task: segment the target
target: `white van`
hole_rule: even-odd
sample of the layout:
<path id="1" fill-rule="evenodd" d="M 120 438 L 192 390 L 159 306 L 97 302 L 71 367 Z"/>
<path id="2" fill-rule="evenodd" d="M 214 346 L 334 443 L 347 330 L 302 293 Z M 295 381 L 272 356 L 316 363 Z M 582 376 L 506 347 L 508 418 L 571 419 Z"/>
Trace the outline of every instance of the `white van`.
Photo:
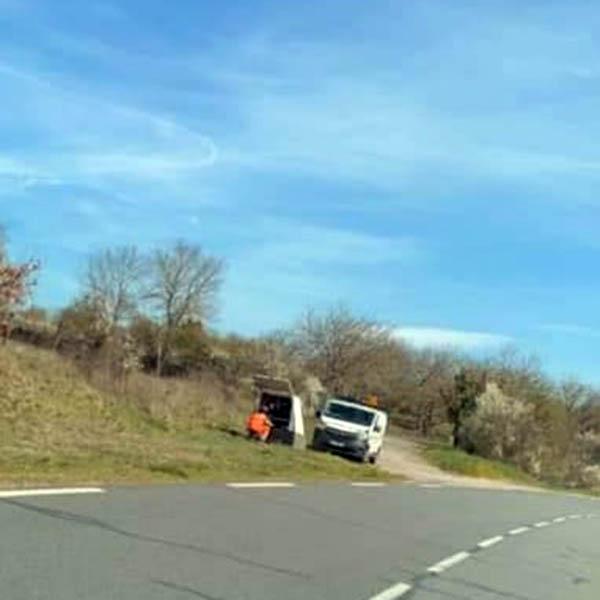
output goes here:
<path id="1" fill-rule="evenodd" d="M 375 463 L 381 451 L 388 422 L 387 414 L 383 411 L 360 403 L 352 399 L 330 398 L 324 404 L 321 410 L 317 411 L 315 428 L 312 445 L 315 450 L 328 451 L 353 457 L 365 462 Z"/>

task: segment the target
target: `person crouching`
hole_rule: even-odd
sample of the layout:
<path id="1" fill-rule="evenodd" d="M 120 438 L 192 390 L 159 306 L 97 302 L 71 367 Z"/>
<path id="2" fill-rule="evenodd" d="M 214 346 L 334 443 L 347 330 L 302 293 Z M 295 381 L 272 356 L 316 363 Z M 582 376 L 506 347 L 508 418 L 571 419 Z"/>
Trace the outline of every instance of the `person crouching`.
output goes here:
<path id="1" fill-rule="evenodd" d="M 267 408 L 261 407 L 260 409 L 256 410 L 249 415 L 246 425 L 247 429 L 247 434 L 249 438 L 258 440 L 264 442 L 268 441 L 273 425 L 269 418 Z"/>

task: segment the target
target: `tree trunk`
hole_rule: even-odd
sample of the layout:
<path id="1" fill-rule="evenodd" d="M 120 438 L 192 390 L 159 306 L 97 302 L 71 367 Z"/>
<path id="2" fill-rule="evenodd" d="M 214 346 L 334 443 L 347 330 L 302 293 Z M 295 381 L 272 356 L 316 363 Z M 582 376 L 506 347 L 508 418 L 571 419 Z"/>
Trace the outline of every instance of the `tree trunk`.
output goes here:
<path id="1" fill-rule="evenodd" d="M 156 369 L 156 373 L 157 377 L 162 377 L 163 361 L 163 347 L 162 338 L 163 337 L 159 336 L 157 346 Z"/>
<path id="2" fill-rule="evenodd" d="M 453 447 L 457 449 L 460 445 L 460 422 L 456 421 L 453 426 L 453 431 L 452 435 L 453 437 Z"/>

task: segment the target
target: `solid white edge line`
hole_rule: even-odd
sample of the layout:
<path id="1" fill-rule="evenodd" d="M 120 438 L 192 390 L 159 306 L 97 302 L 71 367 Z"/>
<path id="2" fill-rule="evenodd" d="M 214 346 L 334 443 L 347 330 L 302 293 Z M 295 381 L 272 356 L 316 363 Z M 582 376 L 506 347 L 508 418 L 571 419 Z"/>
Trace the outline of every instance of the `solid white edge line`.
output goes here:
<path id="1" fill-rule="evenodd" d="M 402 582 L 396 584 L 369 598 L 368 600 L 394 600 L 402 596 L 412 589 L 411 586 Z"/>
<path id="2" fill-rule="evenodd" d="M 388 484 L 381 482 L 352 482 L 349 484 L 353 487 L 355 487 L 374 488 L 384 487 Z"/>
<path id="3" fill-rule="evenodd" d="M 254 489 L 277 488 L 291 488 L 295 487 L 295 484 L 290 482 L 241 482 L 237 483 L 227 483 L 226 487 L 234 489 Z"/>
<path id="4" fill-rule="evenodd" d="M 536 528 L 541 528 L 549 526 L 551 524 L 547 521 L 541 521 L 534 524 L 535 529 Z"/>
<path id="5" fill-rule="evenodd" d="M 480 548 L 488 548 L 501 542 L 504 538 L 502 535 L 498 535 L 487 539 L 480 542 L 476 545 Z"/>
<path id="6" fill-rule="evenodd" d="M 509 535 L 518 535 L 526 532 L 530 530 L 530 528 L 526 526 L 522 526 L 511 530 L 509 531 Z"/>
<path id="7" fill-rule="evenodd" d="M 0 491 L 0 499 L 4 499 L 24 497 L 51 496 L 60 495 L 94 494 L 98 494 L 105 493 L 106 490 L 102 488 L 90 487 L 86 488 L 59 488 L 15 490 Z"/>
<path id="8" fill-rule="evenodd" d="M 556 517 L 558 518 L 554 518 L 553 521 L 555 523 L 561 523 L 566 521 L 566 517 Z"/>
<path id="9" fill-rule="evenodd" d="M 439 574 L 445 571 L 455 565 L 470 557 L 470 553 L 462 551 L 455 554 L 446 558 L 432 566 L 427 569 L 428 572 L 434 574 Z"/>

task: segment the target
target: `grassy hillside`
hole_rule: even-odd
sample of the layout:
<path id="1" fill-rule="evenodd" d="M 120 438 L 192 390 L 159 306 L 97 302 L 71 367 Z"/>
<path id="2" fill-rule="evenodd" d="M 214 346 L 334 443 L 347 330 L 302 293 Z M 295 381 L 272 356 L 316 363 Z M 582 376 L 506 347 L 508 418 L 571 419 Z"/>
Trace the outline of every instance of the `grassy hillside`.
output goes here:
<path id="1" fill-rule="evenodd" d="M 53 353 L 26 346 L 10 344 L 0 348 L 0 485 L 13 485 L 72 483 L 111 483 L 197 480 L 210 481 L 261 479 L 369 479 L 386 477 L 380 471 L 323 454 L 295 451 L 287 447 L 258 445 L 230 433 L 187 423 L 185 428 L 167 427 L 130 403 L 118 400 L 91 387 L 74 367 Z"/>

